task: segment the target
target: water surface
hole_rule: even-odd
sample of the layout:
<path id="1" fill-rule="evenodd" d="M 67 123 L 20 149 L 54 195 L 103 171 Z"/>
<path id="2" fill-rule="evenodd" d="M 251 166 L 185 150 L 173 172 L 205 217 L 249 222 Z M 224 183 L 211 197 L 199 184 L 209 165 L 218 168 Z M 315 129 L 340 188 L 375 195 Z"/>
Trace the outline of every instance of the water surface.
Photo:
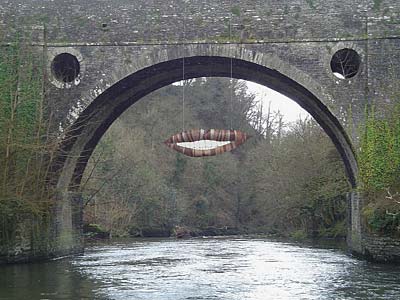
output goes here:
<path id="1" fill-rule="evenodd" d="M 207 299 L 225 299 L 229 300 L 256 299 L 371 299 L 400 299 L 400 267 L 367 263 L 347 256 L 344 251 L 333 247 L 308 246 L 262 238 L 231 238 L 200 238 L 183 240 L 169 239 L 151 239 L 115 241 L 107 244 L 89 246 L 85 255 L 43 263 L 7 266 L 0 267 L 0 299 L 150 299 L 154 300 Z"/>

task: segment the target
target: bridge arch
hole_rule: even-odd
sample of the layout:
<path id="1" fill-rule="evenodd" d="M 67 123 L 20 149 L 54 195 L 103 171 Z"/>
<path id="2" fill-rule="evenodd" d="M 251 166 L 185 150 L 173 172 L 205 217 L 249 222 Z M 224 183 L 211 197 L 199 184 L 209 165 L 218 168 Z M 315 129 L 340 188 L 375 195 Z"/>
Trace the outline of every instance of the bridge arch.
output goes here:
<path id="1" fill-rule="evenodd" d="M 79 115 L 64 138 L 59 154 L 54 165 L 54 169 L 57 175 L 54 182 L 61 191 L 77 191 L 89 158 L 102 136 L 111 125 L 126 109 L 145 96 L 158 89 L 178 81 L 182 80 L 182 69 L 183 57 L 166 60 L 144 67 L 114 83 L 89 103 Z M 312 116 L 329 136 L 342 158 L 349 181 L 354 188 L 357 184 L 357 162 L 351 142 L 342 125 L 325 104 L 327 100 L 322 101 L 314 93 L 318 93 L 320 97 L 329 97 L 309 77 L 300 75 L 298 69 L 285 67 L 286 72 L 292 70 L 294 76 L 303 79 L 301 84 L 274 68 L 266 67 L 258 54 L 250 51 L 249 53 L 242 53 L 241 58 L 232 58 L 228 56 L 212 55 L 205 55 L 185 56 L 185 78 L 190 79 L 202 77 L 231 77 L 231 61 L 233 65 L 232 74 L 233 78 L 254 82 L 270 88 L 288 97 L 296 102 Z M 273 65 L 278 68 L 281 60 L 273 60 Z"/>

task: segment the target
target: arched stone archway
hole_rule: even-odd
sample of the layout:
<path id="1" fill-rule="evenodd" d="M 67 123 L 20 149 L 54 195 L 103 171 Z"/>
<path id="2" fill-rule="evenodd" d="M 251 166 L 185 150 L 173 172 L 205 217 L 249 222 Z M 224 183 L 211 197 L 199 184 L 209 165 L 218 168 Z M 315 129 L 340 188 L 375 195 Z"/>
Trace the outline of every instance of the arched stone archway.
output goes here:
<path id="1" fill-rule="evenodd" d="M 160 88 L 173 83 L 182 79 L 182 59 L 175 59 L 156 64 L 138 71 L 124 78 L 109 88 L 92 101 L 88 106 L 79 116 L 68 133 L 62 146 L 62 154 L 57 161 L 58 176 L 57 183 L 58 188 L 73 191 L 78 188 L 89 157 L 100 139 L 112 123 L 128 108 L 143 97 Z M 356 187 L 357 169 L 357 163 L 351 142 L 339 121 L 321 101 L 305 87 L 277 71 L 258 64 L 240 59 L 232 59 L 228 57 L 212 56 L 194 56 L 185 58 L 185 79 L 204 77 L 229 77 L 231 73 L 230 65 L 233 64 L 232 77 L 254 82 L 271 88 L 289 97 L 311 114 L 329 136 L 342 157 L 348 178 L 352 186 Z"/>
<path id="2" fill-rule="evenodd" d="M 79 190 L 80 183 L 89 158 L 102 136 L 116 119 L 128 108 L 145 96 L 158 89 L 178 81 L 182 80 L 182 70 L 183 58 L 178 58 L 157 63 L 139 70 L 118 81 L 92 100 L 78 116 L 65 136 L 58 155 L 53 166 L 54 174 L 52 180 L 58 191 L 58 196 L 55 213 L 57 247 L 63 251 L 74 252 L 82 248 L 82 203 Z M 237 79 L 251 81 L 268 87 L 289 97 L 312 115 L 331 139 L 342 158 L 349 181 L 353 187 L 357 187 L 357 163 L 351 142 L 340 122 L 317 96 L 301 84 L 278 71 L 257 63 L 241 59 L 219 56 L 191 56 L 184 58 L 186 79 L 202 77 L 230 77 L 232 64 L 232 76 Z M 257 55 L 252 58 L 257 61 Z"/>

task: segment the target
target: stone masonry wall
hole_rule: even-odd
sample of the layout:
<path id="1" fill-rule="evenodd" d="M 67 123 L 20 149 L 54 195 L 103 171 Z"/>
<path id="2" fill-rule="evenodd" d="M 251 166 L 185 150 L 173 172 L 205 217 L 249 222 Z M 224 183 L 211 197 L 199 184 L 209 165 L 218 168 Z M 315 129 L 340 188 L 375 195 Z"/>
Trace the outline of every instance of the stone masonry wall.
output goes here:
<path id="1" fill-rule="evenodd" d="M 233 24 L 231 32 L 234 40 L 241 39 L 250 42 L 259 41 L 268 42 L 275 41 L 282 42 L 286 41 L 313 40 L 317 41 L 347 38 L 358 39 L 364 38 L 398 36 L 400 31 L 398 22 L 400 2 L 385 0 L 381 1 L 365 0 L 339 1 L 307 0 L 217 0 L 115 0 L 111 1 L 91 0 L 82 1 L 76 0 L 3 0 L 0 6 L 0 21 L 7 27 L 11 24 L 20 23 L 20 25 L 39 25 L 46 23 L 49 41 L 63 43 L 67 42 L 100 44 L 104 43 L 119 44 L 130 42 L 140 44 L 181 42 L 185 39 L 192 42 L 217 41 L 227 41 L 229 34 L 229 23 Z M 184 19 L 186 24 L 186 33 L 183 37 L 183 25 Z"/>
<path id="2" fill-rule="evenodd" d="M 364 257 L 372 261 L 377 261 L 387 263 L 400 263 L 400 240 L 389 237 L 383 237 L 375 235 L 368 233 L 363 233 L 364 254 L 363 252 Z"/>

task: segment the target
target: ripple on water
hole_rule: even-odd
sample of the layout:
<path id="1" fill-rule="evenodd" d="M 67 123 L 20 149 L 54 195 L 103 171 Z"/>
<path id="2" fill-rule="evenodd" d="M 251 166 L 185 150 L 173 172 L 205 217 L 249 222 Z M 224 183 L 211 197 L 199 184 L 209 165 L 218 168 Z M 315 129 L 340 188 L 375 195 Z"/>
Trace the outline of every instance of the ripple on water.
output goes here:
<path id="1" fill-rule="evenodd" d="M 353 259 L 334 249 L 321 249 L 261 239 L 220 239 L 169 240 L 149 242 L 132 242 L 135 246 L 121 244 L 114 247 L 97 248 L 74 262 L 89 277 L 105 282 L 103 291 L 112 299 L 124 299 L 129 296 L 133 299 L 281 299 L 395 299 L 399 292 L 398 284 L 400 277 L 400 271 L 396 269 L 389 272 L 387 268 L 376 265 L 370 265 Z"/>
<path id="2" fill-rule="evenodd" d="M 391 266 L 376 265 L 353 259 L 337 249 L 328 248 L 324 249 L 259 238 L 249 239 L 243 238 L 205 238 L 182 240 L 162 239 L 133 240 L 89 247 L 84 255 L 68 260 L 61 260 L 35 267 L 43 269 L 41 273 L 33 272 L 34 266 L 19 267 L 18 272 L 11 268 L 3 269 L 6 289 L 0 289 L 0 299 L 33 299 L 28 283 L 36 286 L 39 292 L 37 297 L 56 299 L 130 299 L 174 300 L 193 299 L 249 300 L 318 299 L 379 299 L 398 300 L 400 293 L 400 268 Z M 5 292 L 16 297 L 2 298 Z M 21 278 L 20 283 L 14 280 L 15 273 Z M 23 278 L 30 278 L 31 274 L 38 276 L 27 281 Z M 66 289 L 66 284 L 70 284 L 74 288 Z"/>

